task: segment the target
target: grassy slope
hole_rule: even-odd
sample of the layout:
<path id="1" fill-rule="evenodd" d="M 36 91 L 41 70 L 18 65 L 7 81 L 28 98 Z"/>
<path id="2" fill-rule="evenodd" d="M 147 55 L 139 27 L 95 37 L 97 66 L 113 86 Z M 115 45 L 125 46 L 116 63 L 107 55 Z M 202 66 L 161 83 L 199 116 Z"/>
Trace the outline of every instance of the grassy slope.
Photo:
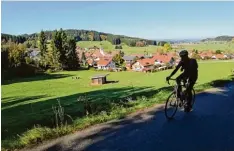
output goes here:
<path id="1" fill-rule="evenodd" d="M 81 41 L 76 44 L 82 48 L 87 48 L 95 46 L 100 47 L 101 47 L 106 51 L 110 51 L 115 50 L 115 46 L 110 43 L 111 42 L 105 41 L 100 42 L 94 41 Z M 124 44 L 122 44 L 123 49 L 122 49 L 126 54 L 139 53 L 144 53 L 144 51 L 148 51 L 149 53 L 154 52 L 156 52 L 157 48 L 159 48 L 158 46 L 154 46 L 140 47 L 130 47 Z"/>
<path id="2" fill-rule="evenodd" d="M 202 43 L 198 44 L 194 44 L 182 45 L 184 49 L 189 49 L 189 50 L 193 49 L 204 50 L 217 50 L 219 49 L 224 51 L 229 50 L 234 51 L 234 44 L 231 44 L 230 46 L 227 44 L 222 44 L 216 43 L 218 44 L 210 43 L 206 44 Z M 152 46 L 152 45 L 144 47 L 130 47 L 124 44 L 122 44 L 123 48 L 122 50 L 127 54 L 139 53 L 143 54 L 145 52 L 143 51 L 148 51 L 149 53 L 153 53 L 157 51 L 158 48 L 163 48 L 159 46 Z M 80 41 L 82 42 L 78 42 L 77 45 L 83 48 L 87 48 L 95 46 L 100 47 L 101 45 L 103 49 L 107 51 L 112 50 L 114 50 L 114 47 L 110 42 L 106 41 L 99 42 L 95 41 Z"/>
<path id="3" fill-rule="evenodd" d="M 55 98 L 60 98 L 61 104 L 66 105 L 65 110 L 66 113 L 75 117 L 81 107 L 77 102 L 78 95 L 84 95 L 84 92 L 94 100 L 99 101 L 103 98 L 112 98 L 116 96 L 117 98 L 126 95 L 130 95 L 132 90 L 129 86 L 133 85 L 135 92 L 145 91 L 149 88 L 153 90 L 167 86 L 164 79 L 172 71 L 164 71 L 156 73 L 148 74 L 133 72 L 114 72 L 110 74 L 107 79 L 110 80 L 119 80 L 119 83 L 112 84 L 108 84 L 101 86 L 90 86 L 89 84 L 91 76 L 98 73 L 94 71 L 73 71 L 69 72 L 64 72 L 53 74 L 49 76 L 40 76 L 32 78 L 15 80 L 10 84 L 1 86 L 2 88 L 2 122 L 2 135 L 5 137 L 16 133 L 20 133 L 31 127 L 35 124 L 49 125 L 51 122 L 51 118 L 53 115 L 51 107 L 57 103 Z M 199 65 L 199 78 L 197 88 L 202 85 L 211 81 L 227 77 L 230 73 L 231 69 L 233 69 L 234 63 L 205 63 Z M 91 119 L 95 121 L 97 120 L 107 120 L 119 115 L 120 109 L 113 117 L 98 117 L 103 119 Z M 81 80 L 73 80 L 70 76 L 80 76 Z M 82 126 L 85 126 L 90 120 L 86 121 L 83 121 Z M 140 103 L 137 107 L 144 107 L 145 104 Z M 123 110 L 125 114 L 127 111 Z"/>
<path id="4" fill-rule="evenodd" d="M 201 43 L 199 44 L 193 44 L 183 45 L 183 47 L 187 49 L 191 49 L 206 50 L 224 50 L 222 51 L 230 50 L 234 51 L 234 45 L 233 43 L 229 45 L 230 44 L 222 44 L 218 43 L 216 44 L 212 43 L 204 44 L 206 43 Z"/>

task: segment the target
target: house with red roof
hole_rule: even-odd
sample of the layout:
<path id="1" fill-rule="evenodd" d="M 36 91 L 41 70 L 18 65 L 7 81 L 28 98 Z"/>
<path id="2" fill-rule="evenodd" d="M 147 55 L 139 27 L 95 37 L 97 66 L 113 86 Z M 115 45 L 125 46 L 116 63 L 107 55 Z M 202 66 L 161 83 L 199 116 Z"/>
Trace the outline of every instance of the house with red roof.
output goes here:
<path id="1" fill-rule="evenodd" d="M 204 60 L 205 59 L 214 58 L 214 56 L 212 52 L 210 51 L 208 52 L 203 52 L 199 54 L 202 59 Z"/>
<path id="2" fill-rule="evenodd" d="M 116 68 L 115 64 L 112 59 L 113 58 L 100 58 L 97 62 L 97 69 L 107 70 L 110 69 Z"/>
<path id="3" fill-rule="evenodd" d="M 152 58 L 148 58 L 137 60 L 137 62 L 132 65 L 132 70 L 137 71 L 144 71 L 151 70 L 153 69 L 155 65 L 164 66 L 168 63 L 172 66 L 175 64 L 175 60 L 173 56 L 174 55 L 168 54 L 170 55 L 166 54 L 162 54 L 164 55 L 159 54 L 155 54 Z"/>
<path id="4" fill-rule="evenodd" d="M 176 64 L 175 63 L 175 59 L 174 55 L 170 54 L 157 54 L 153 56 L 153 60 L 155 60 L 155 64 L 165 65 L 166 63 L 170 63 L 172 65 Z"/>
<path id="5" fill-rule="evenodd" d="M 212 59 L 217 59 L 221 60 L 229 58 L 227 57 L 229 56 L 222 54 L 217 54 L 213 56 L 212 55 Z"/>
<path id="6" fill-rule="evenodd" d="M 152 58 L 148 58 L 144 59 L 141 59 L 136 61 L 132 66 L 132 70 L 135 71 L 143 71 L 149 69 L 153 67 L 155 63 L 155 60 Z"/>

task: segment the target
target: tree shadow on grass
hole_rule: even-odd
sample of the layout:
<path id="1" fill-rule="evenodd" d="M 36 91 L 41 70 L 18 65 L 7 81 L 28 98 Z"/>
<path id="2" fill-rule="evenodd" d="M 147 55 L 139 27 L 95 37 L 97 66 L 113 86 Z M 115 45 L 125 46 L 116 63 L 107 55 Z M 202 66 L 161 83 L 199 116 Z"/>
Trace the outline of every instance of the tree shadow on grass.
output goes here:
<path id="1" fill-rule="evenodd" d="M 2 98 L 1 106 L 3 110 L 5 107 L 8 107 L 21 103 L 34 100 L 39 99 L 46 97 L 48 96 L 46 95 L 39 95 L 37 96 L 21 97 L 10 97 Z"/>
<path id="2" fill-rule="evenodd" d="M 35 76 L 22 78 L 17 78 L 5 80 L 2 80 L 2 85 L 14 84 L 15 83 L 27 82 L 40 81 L 45 80 L 56 79 L 69 77 L 74 75 L 68 74 L 51 74 L 41 73 L 36 75 Z"/>
<path id="3" fill-rule="evenodd" d="M 108 112 L 111 111 L 113 103 L 121 105 L 128 105 L 125 107 L 130 107 L 130 105 L 124 103 L 129 96 L 133 100 L 140 96 L 145 96 L 149 98 L 152 97 L 162 90 L 168 90 L 172 88 L 170 87 L 161 88 L 156 90 L 151 87 L 124 87 L 122 88 L 111 88 L 99 90 L 92 91 L 84 93 L 79 93 L 59 98 L 61 105 L 64 107 L 65 113 L 69 115 L 74 119 L 85 116 L 85 111 L 86 107 L 84 101 L 77 101 L 84 99 L 90 102 L 92 109 L 96 111 L 92 113 L 97 115 L 100 111 L 104 111 Z M 2 109 L 2 134 L 3 140 L 6 136 L 10 136 L 21 133 L 34 126 L 38 124 L 44 126 L 53 127 L 52 119 L 54 119 L 53 111 L 52 110 L 52 106 L 57 105 L 58 103 L 56 98 L 50 99 L 38 102 L 34 102 L 26 104 L 20 104 L 17 106 L 13 106 L 9 108 Z M 31 98 L 23 98 L 20 100 L 27 100 Z M 36 98 L 41 96 L 35 96 Z"/>
<path id="4" fill-rule="evenodd" d="M 98 111 L 103 111 L 103 110 L 107 111 L 107 112 L 111 110 L 111 103 L 117 103 L 121 100 L 125 100 L 127 97 L 131 97 L 134 101 L 138 97 L 145 96 L 149 98 L 153 97 L 162 91 L 170 91 L 174 88 L 171 86 L 165 87 L 158 89 L 154 89 L 151 87 L 133 87 L 111 88 L 105 89 L 92 91 L 84 93 L 79 93 L 59 98 L 62 106 L 64 107 L 65 113 L 70 115 L 74 119 L 85 116 L 84 107 L 85 107 L 84 102 L 76 100 L 81 97 L 84 97 L 89 101 L 91 101 L 99 108 Z M 52 109 L 52 106 L 57 104 L 57 99 L 49 99 L 44 101 L 31 103 L 32 104 L 25 104 L 2 110 L 2 138 L 4 139 L 7 137 L 14 136 L 15 134 L 19 134 L 26 131 L 26 130 L 31 128 L 37 124 L 44 126 L 53 127 L 52 121 L 54 117 Z M 221 86 L 220 81 L 223 84 L 228 81 L 223 82 L 223 80 L 217 80 L 213 81 L 213 86 L 218 83 L 219 86 Z M 31 111 L 33 107 L 33 112 Z"/>

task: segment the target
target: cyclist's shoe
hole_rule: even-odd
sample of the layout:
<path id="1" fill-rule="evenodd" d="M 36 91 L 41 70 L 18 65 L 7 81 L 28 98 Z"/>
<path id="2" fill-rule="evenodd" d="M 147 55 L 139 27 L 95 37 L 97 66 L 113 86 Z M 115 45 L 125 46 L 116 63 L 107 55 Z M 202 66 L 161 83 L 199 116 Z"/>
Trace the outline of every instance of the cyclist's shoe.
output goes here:
<path id="1" fill-rule="evenodd" d="M 192 111 L 192 106 L 190 105 L 185 105 L 184 110 L 184 112 L 188 112 Z"/>

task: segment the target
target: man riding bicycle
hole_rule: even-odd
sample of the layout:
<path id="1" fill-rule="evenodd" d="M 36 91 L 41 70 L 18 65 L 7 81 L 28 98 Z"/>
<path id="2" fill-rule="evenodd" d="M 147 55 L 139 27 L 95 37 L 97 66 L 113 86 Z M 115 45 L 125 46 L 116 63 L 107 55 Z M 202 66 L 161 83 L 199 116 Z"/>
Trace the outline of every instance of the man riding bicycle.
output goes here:
<path id="1" fill-rule="evenodd" d="M 180 84 L 181 82 L 181 80 L 185 80 L 189 79 L 189 85 L 186 90 L 188 94 L 188 99 L 185 106 L 185 112 L 190 112 L 192 108 L 192 103 L 191 105 L 192 99 L 192 91 L 194 84 L 195 84 L 198 77 L 198 65 L 196 59 L 189 58 L 187 50 L 181 50 L 179 54 L 181 58 L 181 60 L 178 64 L 175 69 L 171 74 L 171 75 L 166 78 L 167 82 L 180 68 L 181 66 L 181 71 L 183 71 L 183 73 L 179 75 L 176 79 L 176 81 L 179 86 L 177 90 L 178 99 L 179 97 L 180 99 L 180 95 L 181 89 L 182 89 Z"/>

